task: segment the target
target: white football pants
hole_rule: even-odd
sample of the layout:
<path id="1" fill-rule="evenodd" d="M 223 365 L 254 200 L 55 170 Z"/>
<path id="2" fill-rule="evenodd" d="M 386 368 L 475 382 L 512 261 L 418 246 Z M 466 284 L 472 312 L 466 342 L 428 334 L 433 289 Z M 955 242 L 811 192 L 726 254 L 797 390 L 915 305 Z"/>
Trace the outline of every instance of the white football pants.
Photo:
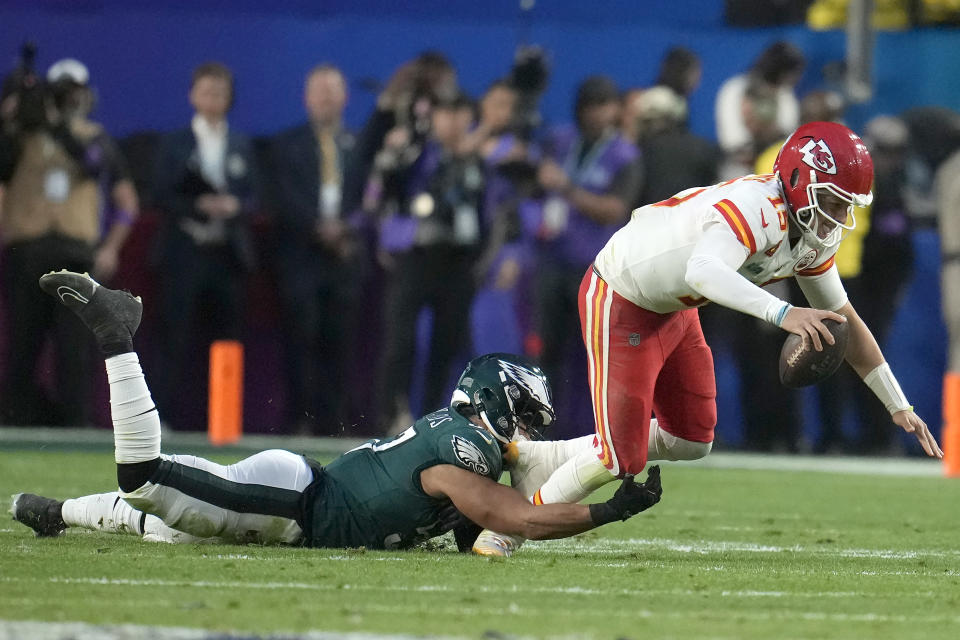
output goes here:
<path id="1" fill-rule="evenodd" d="M 161 455 L 160 467 L 151 480 L 133 492 L 120 492 L 121 497 L 134 508 L 159 517 L 166 526 L 198 538 L 214 538 L 233 543 L 290 544 L 300 542 L 303 532 L 297 521 L 301 513 L 302 493 L 313 480 L 313 471 L 303 457 L 288 451 L 275 449 L 258 453 L 234 464 L 224 466 L 192 455 Z"/>

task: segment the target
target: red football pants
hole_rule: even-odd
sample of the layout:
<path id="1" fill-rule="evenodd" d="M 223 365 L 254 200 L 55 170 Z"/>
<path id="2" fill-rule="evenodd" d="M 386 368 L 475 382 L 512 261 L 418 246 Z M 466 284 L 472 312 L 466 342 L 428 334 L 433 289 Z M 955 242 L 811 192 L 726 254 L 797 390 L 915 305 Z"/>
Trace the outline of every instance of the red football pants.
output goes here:
<path id="1" fill-rule="evenodd" d="M 584 275 L 579 292 L 579 305 L 582 333 L 587 353 L 596 431 L 600 449 L 598 456 L 606 467 L 615 475 L 641 472 L 647 462 L 650 419 L 655 414 L 660 428 L 677 437 L 696 442 L 712 442 L 717 418 L 715 381 L 712 354 L 704 339 L 697 308 L 662 314 L 655 313 L 641 308 L 614 292 L 592 267 Z"/>

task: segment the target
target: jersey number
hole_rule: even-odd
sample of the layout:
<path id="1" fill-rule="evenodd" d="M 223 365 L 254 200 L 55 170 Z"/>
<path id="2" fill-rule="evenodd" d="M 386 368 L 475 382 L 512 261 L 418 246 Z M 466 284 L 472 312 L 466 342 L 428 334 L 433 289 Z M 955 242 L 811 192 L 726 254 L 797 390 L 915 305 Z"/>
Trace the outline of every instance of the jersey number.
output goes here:
<path id="1" fill-rule="evenodd" d="M 356 447 L 346 452 L 349 453 L 365 449 L 370 449 L 377 453 L 396 447 L 410 440 L 417 435 L 416 429 L 412 426 L 402 432 L 385 441 L 377 440 L 370 441 Z"/>
<path id="2" fill-rule="evenodd" d="M 679 194 L 667 199 L 654 204 L 651 206 L 664 207 L 673 207 L 693 198 L 707 189 L 705 188 L 700 188 L 698 189 L 688 190 L 688 192 L 682 192 Z"/>
<path id="3" fill-rule="evenodd" d="M 671 207 L 676 206 L 698 195 L 709 187 L 703 187 L 685 190 L 665 200 L 653 204 L 650 206 L 667 207 Z M 748 181 L 767 182 L 775 177 L 772 175 L 749 175 L 728 180 L 715 185 L 719 187 L 727 186 L 739 180 Z M 781 215 L 781 228 L 785 229 L 784 225 L 785 223 Z"/>

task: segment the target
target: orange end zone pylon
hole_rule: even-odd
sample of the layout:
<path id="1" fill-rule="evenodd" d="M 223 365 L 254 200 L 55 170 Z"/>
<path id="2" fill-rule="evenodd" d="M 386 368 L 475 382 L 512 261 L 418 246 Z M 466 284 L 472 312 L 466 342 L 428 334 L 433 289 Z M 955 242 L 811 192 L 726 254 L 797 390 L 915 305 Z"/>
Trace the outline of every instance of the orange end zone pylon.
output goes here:
<path id="1" fill-rule="evenodd" d="M 243 367 L 244 355 L 242 342 L 228 340 L 221 340 L 211 343 L 209 362 L 209 387 L 208 438 L 211 443 L 218 446 L 237 442 L 242 436 L 243 388 Z"/>
<path id="2" fill-rule="evenodd" d="M 943 421 L 944 426 L 942 434 L 944 457 L 944 474 L 949 477 L 960 477 L 960 373 L 948 372 L 944 375 L 943 398 Z"/>

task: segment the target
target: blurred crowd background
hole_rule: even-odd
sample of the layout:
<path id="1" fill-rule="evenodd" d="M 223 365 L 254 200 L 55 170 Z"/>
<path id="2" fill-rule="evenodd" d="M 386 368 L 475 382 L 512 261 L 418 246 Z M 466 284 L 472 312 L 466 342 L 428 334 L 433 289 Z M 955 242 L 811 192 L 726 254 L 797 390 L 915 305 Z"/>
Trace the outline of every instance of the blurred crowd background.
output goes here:
<path id="1" fill-rule="evenodd" d="M 553 381 L 559 419 L 554 438 L 589 433 L 592 419 L 576 306 L 576 288 L 593 257 L 634 208 L 667 198 L 680 190 L 750 173 L 768 173 L 783 138 L 803 121 L 840 120 L 861 134 L 874 156 L 876 199 L 842 247 L 837 261 L 854 304 L 875 332 L 918 411 L 938 431 L 947 338 L 940 307 L 938 218 L 940 186 L 955 183 L 960 145 L 960 83 L 956 82 L 960 4 L 946 0 L 806 1 L 543 2 L 337 1 L 132 2 L 35 0 L 0 4 L 0 47 L 10 64 L 0 99 L 0 424 L 109 427 L 104 372 L 84 331 L 38 290 L 36 279 L 51 268 L 89 271 L 103 283 L 140 293 L 147 304 L 137 346 L 165 425 L 178 431 L 206 428 L 207 349 L 214 339 L 238 339 L 245 345 L 245 432 L 359 436 L 391 433 L 418 413 L 442 406 L 465 360 L 481 352 L 509 351 L 536 357 Z M 708 305 L 701 312 L 718 371 L 719 446 L 757 450 L 879 454 L 913 453 L 874 398 L 846 370 L 818 390 L 790 391 L 778 384 L 776 364 L 783 333 L 759 321 Z M 844 29 L 866 5 L 866 45 Z M 777 294 L 800 303 L 802 295 L 780 282 Z"/>

